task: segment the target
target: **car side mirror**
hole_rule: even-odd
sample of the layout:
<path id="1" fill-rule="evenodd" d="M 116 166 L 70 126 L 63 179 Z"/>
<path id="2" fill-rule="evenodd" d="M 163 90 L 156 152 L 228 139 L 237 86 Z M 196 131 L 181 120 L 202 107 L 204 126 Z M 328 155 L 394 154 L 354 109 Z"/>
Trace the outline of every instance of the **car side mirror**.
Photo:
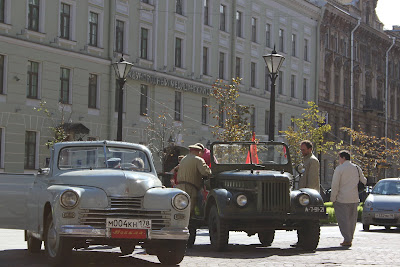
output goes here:
<path id="1" fill-rule="evenodd" d="M 305 168 L 303 164 L 299 164 L 295 167 L 296 171 L 300 174 L 303 174 L 305 172 Z"/>

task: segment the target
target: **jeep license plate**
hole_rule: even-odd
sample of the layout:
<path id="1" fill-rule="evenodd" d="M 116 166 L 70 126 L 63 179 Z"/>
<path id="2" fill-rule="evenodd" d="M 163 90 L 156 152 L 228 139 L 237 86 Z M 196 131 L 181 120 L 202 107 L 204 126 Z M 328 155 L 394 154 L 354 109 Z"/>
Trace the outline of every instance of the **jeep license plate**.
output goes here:
<path id="1" fill-rule="evenodd" d="M 313 206 L 309 207 L 305 207 L 305 212 L 312 213 L 325 213 L 326 211 L 326 207 L 324 206 L 311 207 Z"/>
<path id="2" fill-rule="evenodd" d="M 106 218 L 106 225 L 109 237 L 114 238 L 140 239 L 144 239 L 148 238 L 149 230 L 151 230 L 151 220 L 147 219 L 133 219 L 111 218 Z"/>

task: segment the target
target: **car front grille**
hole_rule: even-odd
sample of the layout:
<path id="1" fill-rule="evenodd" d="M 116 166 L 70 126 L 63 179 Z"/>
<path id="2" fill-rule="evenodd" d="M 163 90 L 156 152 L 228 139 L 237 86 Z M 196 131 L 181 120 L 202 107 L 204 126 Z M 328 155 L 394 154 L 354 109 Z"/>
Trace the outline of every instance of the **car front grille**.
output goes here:
<path id="1" fill-rule="evenodd" d="M 169 225 L 171 215 L 170 211 L 162 210 L 147 210 L 142 208 L 142 204 L 143 198 L 114 197 L 109 198 L 110 203 L 109 208 L 103 209 L 81 209 L 79 213 L 79 220 L 80 224 L 85 225 L 89 225 L 96 228 L 106 228 L 106 218 L 113 218 L 136 219 L 151 219 L 152 223 L 152 230 L 159 230 L 165 227 L 168 227 Z"/>
<path id="2" fill-rule="evenodd" d="M 285 180 L 286 181 L 265 181 L 261 182 L 261 192 L 259 198 L 261 202 L 261 212 L 285 212 L 289 211 L 290 207 L 290 199 L 289 182 Z"/>

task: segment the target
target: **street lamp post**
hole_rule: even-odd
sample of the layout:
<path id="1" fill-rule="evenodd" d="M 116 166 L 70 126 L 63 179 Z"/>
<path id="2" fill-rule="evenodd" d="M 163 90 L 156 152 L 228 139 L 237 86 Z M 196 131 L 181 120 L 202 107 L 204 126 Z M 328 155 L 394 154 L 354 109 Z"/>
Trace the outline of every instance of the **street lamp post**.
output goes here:
<path id="1" fill-rule="evenodd" d="M 123 100 L 123 87 L 126 81 L 126 78 L 129 72 L 133 65 L 134 64 L 127 62 L 122 56 L 120 60 L 120 61 L 112 64 L 114 68 L 118 81 L 119 86 L 118 103 L 118 116 L 117 137 L 117 141 L 122 141 L 122 126 Z"/>
<path id="2" fill-rule="evenodd" d="M 271 54 L 264 55 L 263 57 L 270 73 L 269 76 L 271 80 L 271 84 L 270 105 L 269 130 L 268 132 L 269 136 L 269 141 L 273 141 L 274 139 L 275 127 L 275 95 L 276 79 L 278 75 L 279 70 L 285 59 L 285 57 L 279 54 L 277 54 L 274 46 L 274 49 Z"/>

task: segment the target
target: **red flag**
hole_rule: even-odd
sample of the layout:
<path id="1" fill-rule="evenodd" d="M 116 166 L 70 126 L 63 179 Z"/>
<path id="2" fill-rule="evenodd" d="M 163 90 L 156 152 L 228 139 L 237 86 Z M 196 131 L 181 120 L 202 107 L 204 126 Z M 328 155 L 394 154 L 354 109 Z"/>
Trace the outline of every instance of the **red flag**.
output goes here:
<path id="1" fill-rule="evenodd" d="M 250 151 L 248 153 L 246 160 L 246 164 L 254 163 L 258 164 L 259 162 L 258 156 L 257 153 L 257 146 L 255 145 L 250 145 Z M 255 132 L 253 132 L 252 141 L 253 142 L 255 142 Z M 251 162 L 250 159 L 250 155 L 251 157 Z"/>

